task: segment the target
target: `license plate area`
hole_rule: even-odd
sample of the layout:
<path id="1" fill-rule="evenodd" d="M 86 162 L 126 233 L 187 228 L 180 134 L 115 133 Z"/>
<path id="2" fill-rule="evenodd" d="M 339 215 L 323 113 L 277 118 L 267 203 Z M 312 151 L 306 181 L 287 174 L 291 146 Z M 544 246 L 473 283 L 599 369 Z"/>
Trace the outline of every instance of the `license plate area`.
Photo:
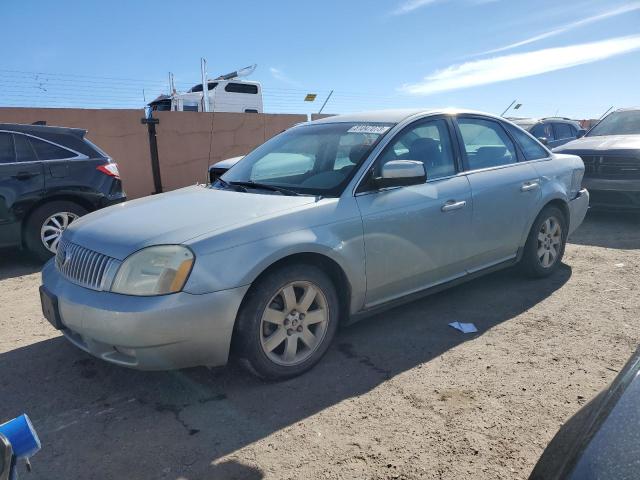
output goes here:
<path id="1" fill-rule="evenodd" d="M 62 322 L 59 311 L 58 302 L 57 297 L 47 290 L 44 286 L 40 286 L 40 296 L 43 315 L 58 331 L 66 328 Z"/>

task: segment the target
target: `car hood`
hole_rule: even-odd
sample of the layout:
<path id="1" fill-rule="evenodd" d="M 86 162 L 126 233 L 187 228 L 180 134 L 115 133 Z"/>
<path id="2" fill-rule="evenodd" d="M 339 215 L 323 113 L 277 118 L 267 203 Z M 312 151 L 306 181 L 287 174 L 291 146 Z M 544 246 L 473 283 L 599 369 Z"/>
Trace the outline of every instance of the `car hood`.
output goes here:
<path id="1" fill-rule="evenodd" d="M 594 151 L 625 150 L 623 151 L 634 150 L 640 150 L 640 135 L 615 135 L 611 136 L 587 136 L 569 142 L 554 149 L 554 152 L 564 152 L 569 153 L 587 151 Z"/>
<path id="2" fill-rule="evenodd" d="M 193 186 L 163 194 L 126 202 L 89 214 L 73 222 L 64 235 L 65 240 L 118 259 L 123 259 L 132 253 L 144 247 L 160 244 L 179 244 L 193 238 L 235 226 L 241 226 L 266 216 L 292 211 L 314 202 L 316 197 L 304 196 L 286 196 L 275 194 L 257 194 L 213 189 L 200 186 Z"/>

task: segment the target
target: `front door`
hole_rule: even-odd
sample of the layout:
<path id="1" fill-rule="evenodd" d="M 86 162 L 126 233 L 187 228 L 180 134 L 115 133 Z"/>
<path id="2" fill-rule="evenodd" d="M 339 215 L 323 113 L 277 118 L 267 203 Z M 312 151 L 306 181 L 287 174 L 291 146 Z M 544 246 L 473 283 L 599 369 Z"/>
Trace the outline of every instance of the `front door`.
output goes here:
<path id="1" fill-rule="evenodd" d="M 31 157 L 16 157 L 16 147 L 20 148 L 20 144 L 14 146 L 14 134 L 5 131 L 0 133 L 0 246 L 15 245 L 20 239 L 20 221 L 26 213 L 29 206 L 42 197 L 44 186 L 43 163 L 36 160 L 33 150 Z"/>
<path id="2" fill-rule="evenodd" d="M 399 133 L 380 154 L 367 178 L 378 175 L 384 162 L 398 159 L 415 160 L 424 162 L 428 180 L 424 184 L 378 190 L 369 182 L 359 187 L 356 199 L 362 216 L 366 259 L 367 292 L 365 306 L 370 307 L 457 277 L 464 275 L 469 253 L 466 237 L 471 224 L 472 201 L 470 187 L 466 177 L 459 174 L 448 122 L 443 119 L 430 119 L 416 121 Z"/>
<path id="3" fill-rule="evenodd" d="M 473 256 L 470 272 L 482 269 L 515 257 L 529 223 L 541 196 L 540 179 L 535 169 L 528 162 L 520 163 L 515 145 L 500 122 L 484 117 L 459 117 L 457 121 L 465 158 L 465 167 L 473 196 L 473 221 L 469 238 Z"/>

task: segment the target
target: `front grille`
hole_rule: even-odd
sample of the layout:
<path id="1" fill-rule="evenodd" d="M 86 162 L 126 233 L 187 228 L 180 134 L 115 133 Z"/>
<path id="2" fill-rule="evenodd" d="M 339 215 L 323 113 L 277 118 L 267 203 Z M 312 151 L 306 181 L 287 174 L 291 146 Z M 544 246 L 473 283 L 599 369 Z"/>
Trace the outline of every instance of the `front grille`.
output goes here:
<path id="1" fill-rule="evenodd" d="M 592 177 L 608 179 L 640 179 L 640 158 L 636 158 L 627 156 L 605 155 L 580 155 L 585 165 L 585 177 Z"/>
<path id="2" fill-rule="evenodd" d="M 111 279 L 116 269 L 120 262 L 115 259 L 94 251 L 66 241 L 62 239 L 59 244 L 57 251 L 55 263 L 58 270 L 63 276 L 73 283 L 88 288 L 100 291 L 105 288 L 107 279 Z"/>

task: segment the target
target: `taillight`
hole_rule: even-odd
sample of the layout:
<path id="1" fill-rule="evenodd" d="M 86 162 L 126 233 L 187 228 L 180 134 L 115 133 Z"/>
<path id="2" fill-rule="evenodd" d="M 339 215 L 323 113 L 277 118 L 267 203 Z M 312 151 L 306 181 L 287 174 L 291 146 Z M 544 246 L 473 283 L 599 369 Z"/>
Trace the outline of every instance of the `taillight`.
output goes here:
<path id="1" fill-rule="evenodd" d="M 120 176 L 117 164 L 115 163 L 107 163 L 96 167 L 99 171 L 109 176 L 113 177 L 120 180 Z"/>

